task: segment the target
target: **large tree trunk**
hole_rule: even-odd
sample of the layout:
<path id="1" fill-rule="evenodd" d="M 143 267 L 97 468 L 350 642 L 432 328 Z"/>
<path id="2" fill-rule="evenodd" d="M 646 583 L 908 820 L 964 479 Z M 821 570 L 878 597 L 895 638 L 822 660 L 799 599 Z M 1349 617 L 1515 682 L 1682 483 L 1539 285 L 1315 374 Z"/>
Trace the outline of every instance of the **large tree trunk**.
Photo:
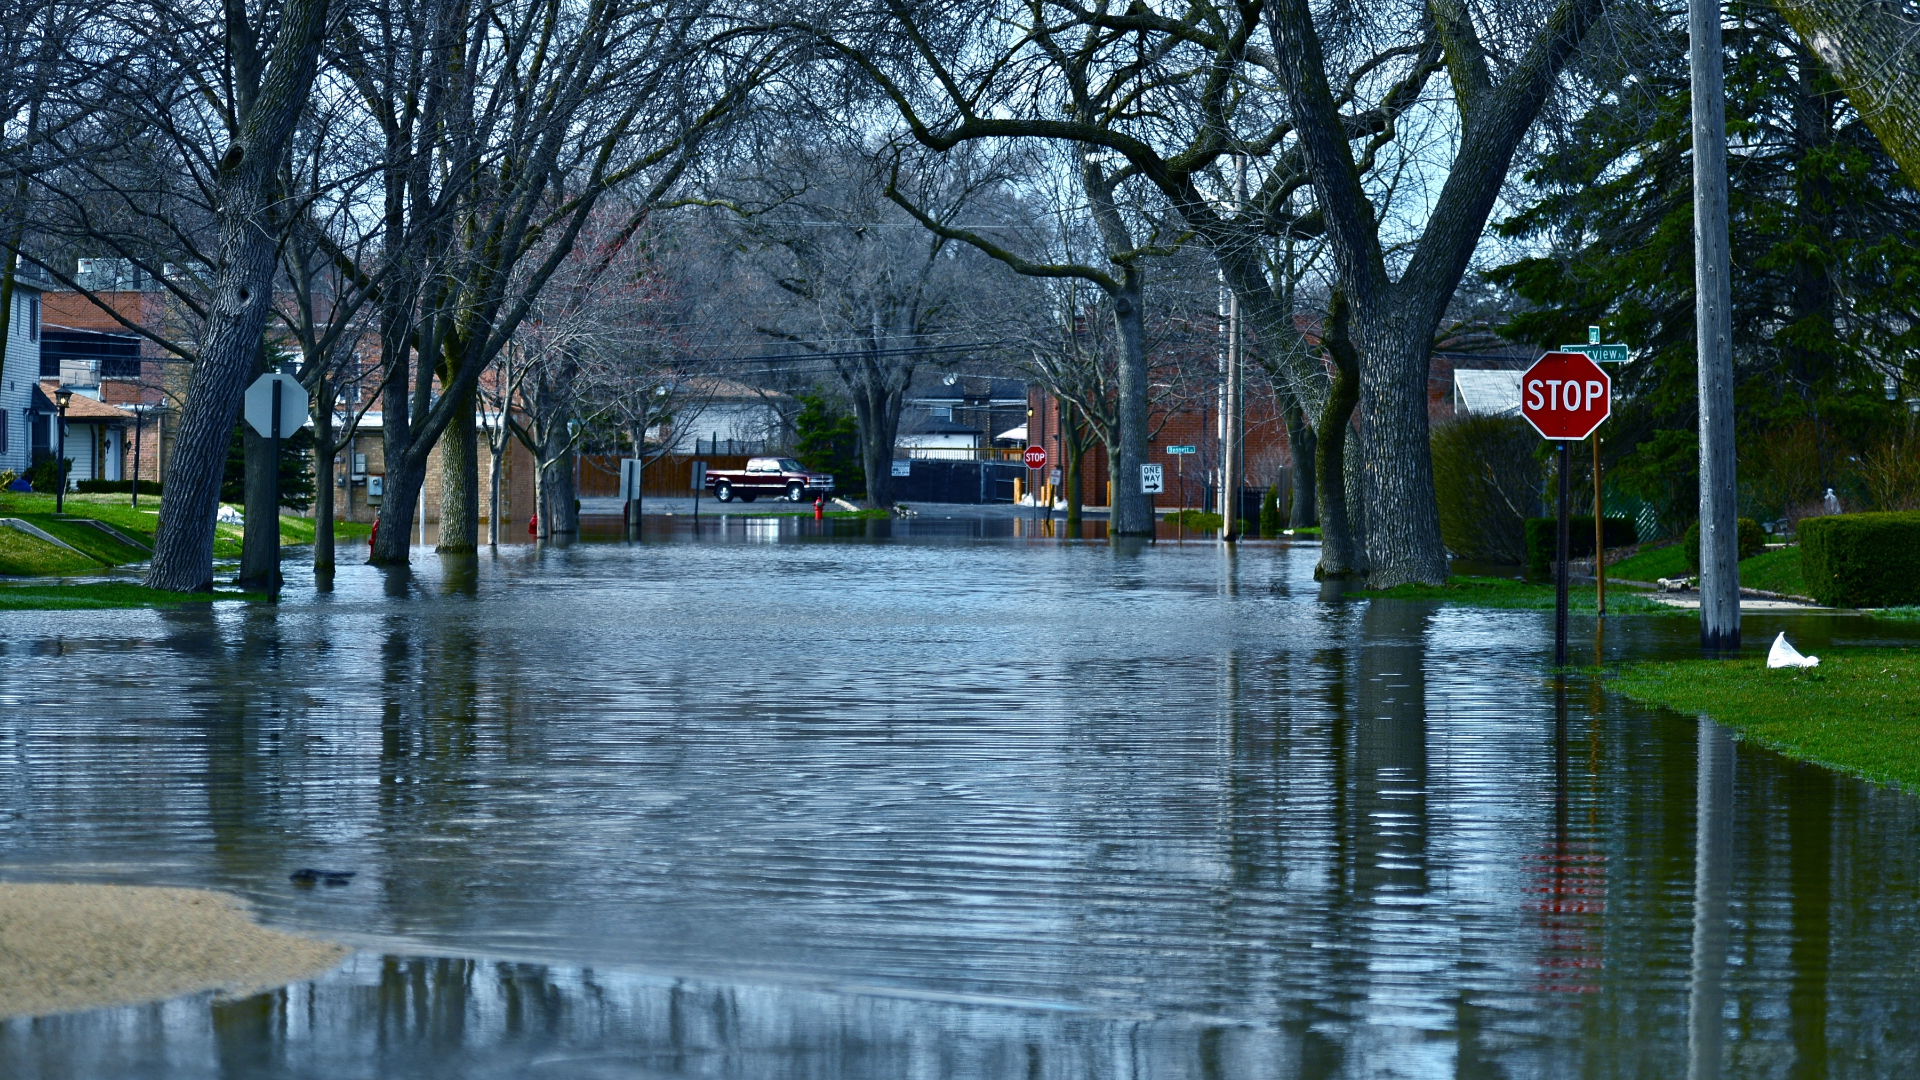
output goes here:
<path id="1" fill-rule="evenodd" d="M 1347 480 L 1346 449 L 1352 415 L 1359 398 L 1359 379 L 1356 356 L 1345 336 L 1344 302 L 1336 294 L 1327 339 L 1328 350 L 1334 362 L 1333 381 L 1319 418 L 1314 482 L 1320 515 L 1322 548 L 1320 561 L 1315 570 L 1316 578 L 1348 577 L 1365 569 L 1364 549 L 1352 532 Z"/>
<path id="2" fill-rule="evenodd" d="M 1083 460 L 1086 443 L 1080 424 L 1074 414 L 1074 406 L 1060 398 L 1058 409 L 1061 420 L 1064 473 L 1063 477 L 1067 503 L 1066 530 L 1069 537 L 1078 539 L 1081 534 L 1084 501 Z"/>
<path id="3" fill-rule="evenodd" d="M 437 548 L 440 553 L 474 553 L 478 545 L 478 485 L 477 430 L 473 409 L 454 412 L 440 440 L 442 480 L 440 506 L 440 527 Z"/>
<path id="4" fill-rule="evenodd" d="M 1284 419 L 1288 435 L 1292 483 L 1289 525 L 1295 529 L 1315 526 L 1317 516 L 1315 494 L 1317 482 L 1316 461 L 1316 437 L 1314 428 L 1307 423 L 1303 409 L 1293 395 L 1284 395 Z"/>
<path id="5" fill-rule="evenodd" d="M 1439 584 L 1446 580 L 1448 569 L 1440 534 L 1431 455 L 1427 392 L 1432 326 L 1420 317 L 1409 319 L 1359 311 L 1366 362 L 1360 366 L 1362 447 L 1367 511 L 1365 550 L 1371 583 L 1380 588 L 1411 581 Z"/>
<path id="6" fill-rule="evenodd" d="M 501 437 L 497 438 L 490 432 L 488 440 L 491 452 L 490 457 L 488 545 L 497 548 L 501 532 L 503 459 L 511 444 L 511 436 L 507 434 L 504 412 L 500 419 Z"/>
<path id="7" fill-rule="evenodd" d="M 544 457 L 549 461 L 545 478 L 546 506 L 542 532 L 551 536 L 577 537 L 579 524 L 574 468 L 575 453 L 570 435 L 563 423 L 549 424 Z"/>
<path id="8" fill-rule="evenodd" d="M 875 508 L 889 508 L 893 506 L 891 466 L 904 391 L 891 385 L 893 379 L 867 378 L 849 386 L 861 440 L 861 459 L 866 474 L 867 504 Z"/>
<path id="9" fill-rule="evenodd" d="M 335 568 L 335 471 L 334 458 L 341 448 L 334 446 L 333 413 L 336 403 L 335 384 L 330 380 L 322 379 L 316 384 L 314 421 L 315 443 L 313 454 L 316 485 L 314 510 L 315 536 L 313 551 L 313 566 L 316 573 L 331 573 Z"/>
<path id="10" fill-rule="evenodd" d="M 215 515 L 224 463 L 246 385 L 258 357 L 269 311 L 276 257 L 277 170 L 312 83 L 326 23 L 327 0 L 289 0 L 281 12 L 281 25 L 257 88 L 242 87 L 236 97 L 239 129 L 219 166 L 217 183 L 219 254 L 199 352 L 164 478 L 166 492 L 157 526 L 148 586 L 174 591 L 211 591 Z M 250 35 L 237 15 L 229 14 L 229 38 Z"/>
<path id="11" fill-rule="evenodd" d="M 1145 463 L 1147 431 L 1147 348 L 1141 299 L 1142 285 L 1131 265 L 1126 269 L 1123 287 L 1112 301 L 1121 354 L 1116 379 L 1116 437 L 1109 453 L 1113 491 L 1110 524 L 1110 536 L 1154 536 L 1153 497 L 1142 491 L 1141 465 Z"/>
<path id="12" fill-rule="evenodd" d="M 379 509 L 368 561 L 374 565 L 403 566 L 409 562 L 413 517 L 425 476 L 424 454 L 417 457 L 410 453 L 415 437 L 410 410 L 412 406 L 408 380 L 397 377 L 389 380 L 382 397 L 383 420 L 382 439 L 385 468 L 383 502 Z M 394 362 L 406 364 L 405 348 L 401 346 L 401 354 Z"/>
<path id="13" fill-rule="evenodd" d="M 1912 182 L 1920 186 L 1920 50 L 1915 47 L 1916 26 L 1903 15 L 1903 6 L 1876 0 L 1775 0 L 1776 4 L 1808 45 L 1832 70 L 1843 89 L 1876 136 Z"/>

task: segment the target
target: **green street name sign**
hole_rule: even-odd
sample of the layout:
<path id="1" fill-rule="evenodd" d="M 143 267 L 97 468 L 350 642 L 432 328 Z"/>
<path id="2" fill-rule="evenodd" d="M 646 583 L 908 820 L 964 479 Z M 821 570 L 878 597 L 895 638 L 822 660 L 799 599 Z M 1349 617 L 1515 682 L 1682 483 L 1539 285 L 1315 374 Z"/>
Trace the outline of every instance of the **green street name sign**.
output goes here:
<path id="1" fill-rule="evenodd" d="M 1197 452 L 1197 447 L 1193 445 L 1176 445 L 1166 447 L 1166 452 L 1171 455 L 1182 455 L 1193 454 Z"/>
<path id="2" fill-rule="evenodd" d="M 1599 363 L 1626 363 L 1631 359 L 1629 346 L 1619 343 L 1591 343 L 1562 345 L 1559 351 L 1585 354 L 1592 360 Z"/>

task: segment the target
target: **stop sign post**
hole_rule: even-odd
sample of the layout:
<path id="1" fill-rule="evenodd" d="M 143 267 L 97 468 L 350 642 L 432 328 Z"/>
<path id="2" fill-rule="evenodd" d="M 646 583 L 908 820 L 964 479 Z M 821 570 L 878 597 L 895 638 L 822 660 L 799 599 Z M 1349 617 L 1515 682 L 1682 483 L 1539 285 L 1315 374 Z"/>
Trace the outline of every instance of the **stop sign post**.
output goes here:
<path id="1" fill-rule="evenodd" d="M 1587 438 L 1610 416 L 1611 378 L 1598 364 L 1580 352 L 1546 352 L 1521 377 L 1521 414 L 1543 437 L 1558 444 L 1558 498 L 1557 502 L 1555 666 L 1567 666 L 1568 612 L 1568 578 L 1570 491 L 1570 443 Z M 1596 495 L 1596 568 L 1604 550 L 1599 501 Z"/>

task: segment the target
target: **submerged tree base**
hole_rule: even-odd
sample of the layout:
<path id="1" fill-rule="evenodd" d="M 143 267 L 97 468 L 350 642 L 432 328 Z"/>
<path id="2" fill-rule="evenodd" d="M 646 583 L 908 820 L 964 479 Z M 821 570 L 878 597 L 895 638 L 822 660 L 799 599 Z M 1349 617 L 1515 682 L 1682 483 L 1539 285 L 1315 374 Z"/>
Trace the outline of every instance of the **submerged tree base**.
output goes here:
<path id="1" fill-rule="evenodd" d="M 1636 701 L 1665 706 L 1686 713 L 1703 713 L 1739 732 L 1741 736 L 1792 757 L 1869 779 L 1920 786 L 1920 650 L 1838 650 L 1822 649 L 1819 667 L 1808 669 L 1768 669 L 1760 655 L 1726 660 L 1685 660 L 1632 664 L 1605 680 L 1606 687 Z"/>

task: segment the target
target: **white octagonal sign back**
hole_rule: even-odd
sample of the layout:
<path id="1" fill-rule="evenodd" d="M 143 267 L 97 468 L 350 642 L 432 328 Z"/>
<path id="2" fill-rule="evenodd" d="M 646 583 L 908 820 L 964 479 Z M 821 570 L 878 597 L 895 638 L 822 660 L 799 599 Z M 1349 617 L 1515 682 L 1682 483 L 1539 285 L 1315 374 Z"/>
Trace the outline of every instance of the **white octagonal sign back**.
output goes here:
<path id="1" fill-rule="evenodd" d="M 255 380 L 247 389 L 244 401 L 244 419 L 261 436 L 267 438 L 276 437 L 271 429 L 273 412 L 273 389 L 276 382 L 280 384 L 280 423 L 277 437 L 285 439 L 290 437 L 306 424 L 309 415 L 307 394 L 299 382 L 291 376 L 279 373 L 269 373 Z"/>

